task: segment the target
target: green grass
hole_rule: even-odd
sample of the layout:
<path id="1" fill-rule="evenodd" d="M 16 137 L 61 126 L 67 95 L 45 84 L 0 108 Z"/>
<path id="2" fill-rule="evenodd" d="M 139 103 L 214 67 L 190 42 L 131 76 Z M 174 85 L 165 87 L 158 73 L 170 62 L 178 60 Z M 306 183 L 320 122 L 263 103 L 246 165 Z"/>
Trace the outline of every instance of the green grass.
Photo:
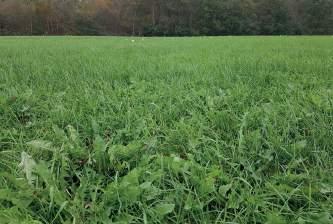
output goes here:
<path id="1" fill-rule="evenodd" d="M 333 37 L 226 37 L 204 38 L 136 38 L 133 43 L 130 38 L 83 37 L 0 37 L 0 223 L 182 223 L 250 223 L 287 224 L 332 223 L 333 201 Z"/>

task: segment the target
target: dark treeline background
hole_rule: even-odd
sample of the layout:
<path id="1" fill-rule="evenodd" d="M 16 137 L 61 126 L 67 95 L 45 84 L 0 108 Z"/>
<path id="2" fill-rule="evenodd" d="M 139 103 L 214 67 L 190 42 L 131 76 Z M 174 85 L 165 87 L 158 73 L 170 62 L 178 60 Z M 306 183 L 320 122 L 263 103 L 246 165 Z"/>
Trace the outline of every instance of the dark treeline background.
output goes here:
<path id="1" fill-rule="evenodd" d="M 65 34 L 74 35 L 139 35 L 154 36 L 219 35 L 271 35 L 294 34 L 333 34 L 333 0 L 0 0 L 0 35 L 61 35 Z"/>

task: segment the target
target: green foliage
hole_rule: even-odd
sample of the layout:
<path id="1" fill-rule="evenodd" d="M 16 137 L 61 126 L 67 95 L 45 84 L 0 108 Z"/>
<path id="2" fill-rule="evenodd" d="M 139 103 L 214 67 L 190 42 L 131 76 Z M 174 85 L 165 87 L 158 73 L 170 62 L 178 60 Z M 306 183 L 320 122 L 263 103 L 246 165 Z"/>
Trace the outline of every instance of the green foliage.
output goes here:
<path id="1" fill-rule="evenodd" d="M 90 37 L 14 38 L 0 38 L 0 223 L 172 223 L 236 223 L 283 224 L 332 223 L 333 203 L 333 150 L 333 94 L 332 37 L 308 37 L 168 38 L 100 38 Z M 228 1 L 231 15 L 239 12 L 232 1 Z M 232 25 L 234 17 L 228 19 Z"/>
<path id="2" fill-rule="evenodd" d="M 0 35 L 121 35 L 144 36 L 187 36 L 210 35 L 298 35 L 302 34 L 313 35 L 333 34 L 333 0 L 327 0 L 169 0 L 165 1 L 157 0 L 73 0 L 69 1 L 49 0 L 0 0 Z"/>

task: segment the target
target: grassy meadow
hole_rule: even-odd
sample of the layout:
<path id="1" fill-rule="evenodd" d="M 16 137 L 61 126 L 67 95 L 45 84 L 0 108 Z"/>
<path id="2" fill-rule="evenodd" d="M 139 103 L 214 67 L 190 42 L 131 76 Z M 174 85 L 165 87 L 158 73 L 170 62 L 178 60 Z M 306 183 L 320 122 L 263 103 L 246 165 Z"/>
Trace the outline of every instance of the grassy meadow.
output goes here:
<path id="1" fill-rule="evenodd" d="M 70 37 L 0 37 L 0 224 L 74 223 L 149 223 L 233 223 L 286 224 L 333 223 L 333 37 L 222 37 L 170 38 Z"/>

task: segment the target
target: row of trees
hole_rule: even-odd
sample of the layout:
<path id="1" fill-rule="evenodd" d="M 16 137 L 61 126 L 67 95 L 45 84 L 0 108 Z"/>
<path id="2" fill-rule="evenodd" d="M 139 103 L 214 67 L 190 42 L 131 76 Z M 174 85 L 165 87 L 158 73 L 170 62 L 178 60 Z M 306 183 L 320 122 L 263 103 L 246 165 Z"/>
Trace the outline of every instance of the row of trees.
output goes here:
<path id="1" fill-rule="evenodd" d="M 60 35 L 64 34 L 93 35 L 165 35 L 169 36 L 200 35 L 269 35 L 292 34 L 333 34 L 333 0 L 0 0 L 0 35 L 14 35 L 18 34 L 31 35 Z"/>

